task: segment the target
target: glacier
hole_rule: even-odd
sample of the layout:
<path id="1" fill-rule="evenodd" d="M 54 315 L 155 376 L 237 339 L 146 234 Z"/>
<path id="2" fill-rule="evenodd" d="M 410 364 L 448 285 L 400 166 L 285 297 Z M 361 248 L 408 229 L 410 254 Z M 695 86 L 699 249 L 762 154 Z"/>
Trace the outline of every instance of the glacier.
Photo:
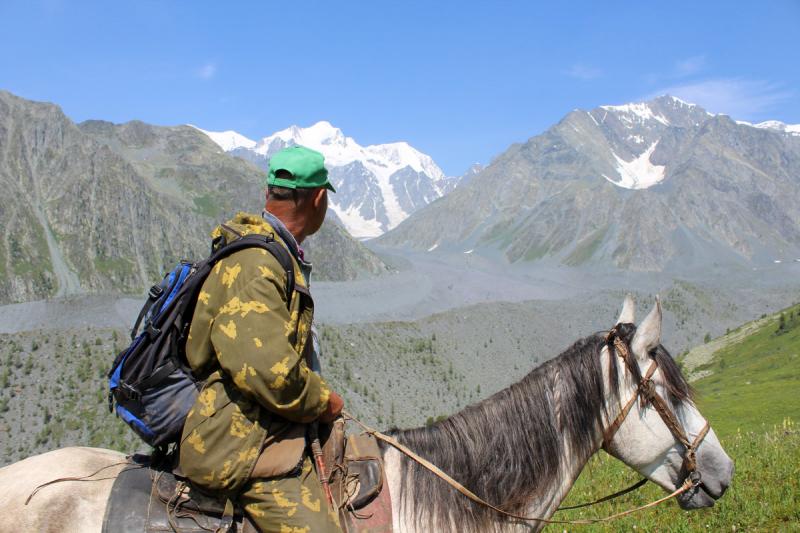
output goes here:
<path id="1" fill-rule="evenodd" d="M 620 180 L 615 180 L 604 174 L 602 176 L 615 185 L 629 189 L 646 189 L 661 182 L 665 176 L 665 166 L 655 165 L 649 160 L 659 141 L 656 141 L 643 153 L 631 161 L 626 161 L 612 151 L 612 156 L 615 158 L 617 165 L 616 169 L 620 176 Z"/>

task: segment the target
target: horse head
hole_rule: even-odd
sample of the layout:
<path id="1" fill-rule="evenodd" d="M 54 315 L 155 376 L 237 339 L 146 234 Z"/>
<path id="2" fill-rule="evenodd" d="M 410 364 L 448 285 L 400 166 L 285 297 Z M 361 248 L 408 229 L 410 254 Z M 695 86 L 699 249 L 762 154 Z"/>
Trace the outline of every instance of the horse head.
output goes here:
<path id="1" fill-rule="evenodd" d="M 625 363 L 623 372 L 608 372 L 609 385 L 618 391 L 619 400 L 608 406 L 609 420 L 604 440 L 604 448 L 611 454 L 669 492 L 680 489 L 684 484 L 689 485 L 678 497 L 679 505 L 684 509 L 710 507 L 723 494 L 730 483 L 734 469 L 733 462 L 723 449 L 717 437 L 697 408 L 692 398 L 692 391 L 669 354 L 661 344 L 662 314 L 660 302 L 657 298 L 653 309 L 637 328 L 633 327 L 635 311 L 632 298 L 628 295 L 613 333 L 618 330 L 623 338 L 624 331 L 633 332 L 631 338 L 608 343 L 609 358 L 620 357 Z"/>

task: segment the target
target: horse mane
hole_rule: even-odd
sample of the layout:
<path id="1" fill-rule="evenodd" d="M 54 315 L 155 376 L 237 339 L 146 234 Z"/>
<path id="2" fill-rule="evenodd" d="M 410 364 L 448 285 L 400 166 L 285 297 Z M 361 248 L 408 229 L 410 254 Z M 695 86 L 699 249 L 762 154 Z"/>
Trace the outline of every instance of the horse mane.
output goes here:
<path id="1" fill-rule="evenodd" d="M 486 399 L 428 427 L 392 431 L 398 440 L 440 468 L 482 498 L 510 512 L 521 514 L 532 499 L 544 496 L 558 479 L 564 451 L 585 460 L 596 451 L 597 436 L 602 431 L 606 405 L 606 394 L 600 360 L 601 349 L 606 345 L 605 335 L 599 333 L 577 341 L 558 356 L 534 369 L 521 380 Z M 409 511 L 419 530 L 491 531 L 494 523 L 508 519 L 483 506 L 473 503 L 415 461 L 402 455 L 400 507 Z M 651 353 L 661 369 L 671 401 L 676 405 L 691 396 L 691 390 L 668 352 L 660 346 Z M 619 402 L 617 374 L 622 371 L 618 356 L 609 357 L 610 395 Z M 635 332 L 634 324 L 622 324 L 617 328 L 622 340 L 629 346 Z M 638 384 L 641 378 L 637 363 L 630 359 L 634 380 Z"/>

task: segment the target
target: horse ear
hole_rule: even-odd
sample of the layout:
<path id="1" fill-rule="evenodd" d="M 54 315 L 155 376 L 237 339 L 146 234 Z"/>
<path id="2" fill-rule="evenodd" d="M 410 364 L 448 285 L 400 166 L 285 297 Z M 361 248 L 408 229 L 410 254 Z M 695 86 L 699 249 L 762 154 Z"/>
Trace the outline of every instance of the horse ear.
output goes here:
<path id="1" fill-rule="evenodd" d="M 634 323 L 635 317 L 635 305 L 632 296 L 629 294 L 627 294 L 624 300 L 622 310 L 616 324 L 626 323 Z"/>
<path id="2" fill-rule="evenodd" d="M 662 320 L 662 312 L 660 300 L 657 295 L 655 305 L 648 315 L 638 327 L 631 344 L 631 348 L 636 356 L 641 359 L 647 358 L 650 351 L 660 344 Z"/>

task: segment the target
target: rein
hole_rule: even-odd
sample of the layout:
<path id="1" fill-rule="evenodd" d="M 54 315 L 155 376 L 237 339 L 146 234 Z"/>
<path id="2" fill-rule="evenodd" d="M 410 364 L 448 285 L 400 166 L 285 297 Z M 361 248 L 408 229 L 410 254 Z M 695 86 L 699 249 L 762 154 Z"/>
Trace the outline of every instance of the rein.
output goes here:
<path id="1" fill-rule="evenodd" d="M 555 520 L 521 515 L 506 511 L 486 501 L 461 484 L 428 460 L 420 456 L 394 438 L 366 425 L 344 410 L 341 416 L 356 423 L 367 433 L 388 444 L 415 461 L 475 503 L 486 507 L 502 515 L 522 521 L 533 521 L 551 524 L 564 524 L 587 525 L 614 520 L 654 506 L 669 500 L 701 484 L 701 477 L 696 465 L 696 451 L 708 432 L 709 426 L 708 421 L 692 442 L 690 440 L 663 398 L 656 391 L 652 378 L 658 367 L 657 362 L 653 360 L 634 395 L 626 404 L 618 416 L 604 432 L 602 448 L 608 451 L 613 438 L 638 398 L 643 405 L 650 403 L 656 410 L 672 434 L 686 449 L 684 464 L 687 474 L 683 482 L 675 491 L 655 501 L 621 512 L 600 518 L 573 520 Z M 606 336 L 605 340 L 610 352 L 615 351 L 629 369 L 628 346 L 618 335 L 616 325 Z M 625 489 L 592 502 L 557 509 L 563 510 L 589 506 L 615 498 L 637 489 L 647 482 L 646 478 Z"/>

